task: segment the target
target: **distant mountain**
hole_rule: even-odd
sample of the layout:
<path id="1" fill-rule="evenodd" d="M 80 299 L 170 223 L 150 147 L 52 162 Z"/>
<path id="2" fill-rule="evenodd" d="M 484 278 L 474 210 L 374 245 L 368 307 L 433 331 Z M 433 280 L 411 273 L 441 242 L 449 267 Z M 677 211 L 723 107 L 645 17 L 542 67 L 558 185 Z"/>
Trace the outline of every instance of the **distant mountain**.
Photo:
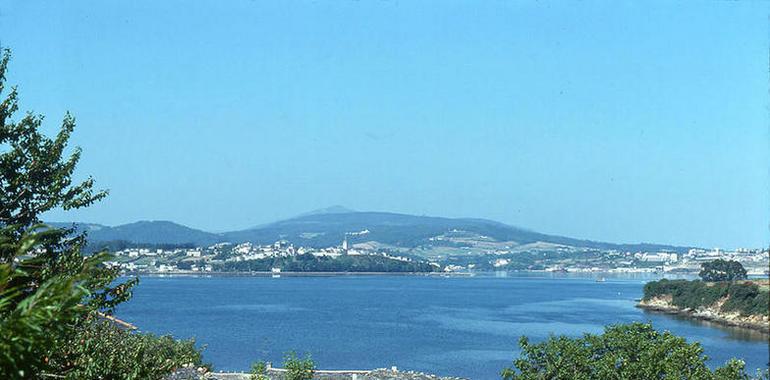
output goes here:
<path id="1" fill-rule="evenodd" d="M 184 244 L 189 243 L 197 245 L 209 245 L 224 240 L 221 235 L 192 228 L 168 221 L 140 221 L 138 222 L 111 227 L 97 224 L 83 223 L 75 223 L 77 230 L 87 232 L 89 241 L 96 242 L 123 241 L 140 244 Z M 47 223 L 57 227 L 71 227 L 73 223 Z"/>
<path id="2" fill-rule="evenodd" d="M 568 246 L 629 251 L 648 251 L 665 250 L 684 252 L 690 248 L 686 247 L 643 243 L 635 244 L 617 244 L 577 239 L 540 233 L 485 219 L 432 217 L 380 212 L 344 212 L 342 213 L 318 213 L 301 216 L 246 230 L 224 233 L 226 240 L 235 242 L 246 241 L 257 243 L 269 243 L 279 239 L 284 239 L 302 245 L 317 247 L 323 247 L 338 244 L 347 236 L 354 241 L 373 241 L 403 247 L 414 247 L 425 244 L 432 244 L 429 239 L 452 231 L 462 231 L 471 232 L 500 241 L 513 241 L 519 244 L 527 244 L 541 242 Z"/>
<path id="3" fill-rule="evenodd" d="M 140 244 L 185 244 L 206 245 L 227 241 L 234 243 L 248 242 L 267 244 L 283 239 L 302 246 L 325 247 L 339 244 L 346 236 L 353 242 L 373 241 L 385 244 L 403 247 L 413 247 L 438 243 L 430 238 L 460 231 L 473 234 L 498 241 L 513 242 L 520 244 L 544 243 L 576 247 L 630 251 L 652 251 L 665 250 L 685 253 L 690 247 L 684 247 L 646 243 L 628 244 L 619 244 L 577 239 L 561 236 L 544 234 L 485 219 L 433 217 L 381 212 L 358 212 L 339 206 L 334 206 L 303 214 L 293 218 L 243 230 L 217 234 L 195 229 L 167 221 L 144 221 L 112 227 L 95 224 L 77 224 L 78 228 L 87 231 L 89 239 L 94 242 L 122 241 Z M 65 223 L 50 223 L 57 226 L 72 226 Z"/>
<path id="4" fill-rule="evenodd" d="M 353 213 L 357 211 L 338 205 L 328 207 L 314 210 L 297 215 L 296 217 L 304 217 L 313 215 L 332 214 L 338 214 Z"/>
<path id="5" fill-rule="evenodd" d="M 106 228 L 111 228 L 111 227 L 104 225 L 92 223 L 83 223 L 77 222 L 79 223 L 68 222 L 70 223 L 64 222 L 46 222 L 47 225 L 58 228 L 70 228 L 75 227 L 77 231 L 94 231 Z"/>

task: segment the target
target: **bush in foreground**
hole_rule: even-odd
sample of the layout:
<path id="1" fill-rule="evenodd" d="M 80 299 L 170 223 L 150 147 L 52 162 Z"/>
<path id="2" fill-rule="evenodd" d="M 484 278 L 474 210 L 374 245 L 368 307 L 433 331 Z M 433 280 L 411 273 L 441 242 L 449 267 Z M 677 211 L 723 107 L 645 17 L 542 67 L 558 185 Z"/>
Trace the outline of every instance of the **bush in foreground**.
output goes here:
<path id="1" fill-rule="evenodd" d="M 732 359 L 724 366 L 711 371 L 705 363 L 707 359 L 699 343 L 687 343 L 685 339 L 666 332 L 661 333 L 652 328 L 652 324 L 634 323 L 625 325 L 614 325 L 605 328 L 605 332 L 599 335 L 587 334 L 579 338 L 573 338 L 562 336 L 553 336 L 541 343 L 531 344 L 526 337 L 520 338 L 521 356 L 513 362 L 513 367 L 504 369 L 501 376 L 505 380 L 576 379 L 681 379 L 704 380 L 740 380 L 749 378 L 744 369 L 744 362 Z"/>
<path id="2" fill-rule="evenodd" d="M 249 380 L 268 380 L 267 373 L 267 364 L 263 361 L 260 361 L 253 363 L 251 368 Z"/>
<path id="3" fill-rule="evenodd" d="M 316 369 L 314 362 L 308 354 L 304 359 L 297 356 L 295 352 L 288 352 L 284 358 L 284 366 L 287 371 L 286 376 L 287 380 L 310 380 L 312 379 Z"/>
<path id="4" fill-rule="evenodd" d="M 295 352 L 292 351 L 285 354 L 283 364 L 283 366 L 286 371 L 284 376 L 286 380 L 311 380 L 315 374 L 316 368 L 315 364 L 311 357 L 308 355 L 301 359 Z M 267 372 L 267 364 L 263 361 L 259 361 L 252 364 L 252 367 L 250 373 L 250 380 L 265 380 L 269 378 Z"/>
<path id="5" fill-rule="evenodd" d="M 118 327 L 113 322 L 96 320 L 89 323 L 79 330 L 72 343 L 70 354 L 77 359 L 72 364 L 73 368 L 66 376 L 71 379 L 124 379 L 128 380 L 161 379 L 176 369 L 188 365 L 201 366 L 202 360 L 200 351 L 196 349 L 194 340 L 176 340 L 169 336 L 157 336 L 145 333 L 133 333 Z"/>

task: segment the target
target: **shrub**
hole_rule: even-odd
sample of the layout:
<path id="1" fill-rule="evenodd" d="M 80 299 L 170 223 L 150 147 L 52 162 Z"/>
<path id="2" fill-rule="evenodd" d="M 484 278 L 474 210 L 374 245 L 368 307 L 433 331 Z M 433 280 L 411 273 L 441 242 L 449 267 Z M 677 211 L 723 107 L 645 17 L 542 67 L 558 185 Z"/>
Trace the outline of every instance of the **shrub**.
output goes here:
<path id="1" fill-rule="evenodd" d="M 769 301 L 768 292 L 760 289 L 758 285 L 750 282 L 743 283 L 731 282 L 708 283 L 701 281 L 673 280 L 662 279 L 662 280 L 649 282 L 644 287 L 644 300 L 649 300 L 655 297 L 671 295 L 673 305 L 682 308 L 696 309 L 713 305 L 718 301 L 725 299 L 724 303 L 721 307 L 721 311 L 732 312 L 737 312 L 743 315 L 768 315 Z"/>
<path id="2" fill-rule="evenodd" d="M 250 380 L 268 380 L 267 373 L 267 364 L 263 361 L 259 361 L 254 363 L 253 363 L 251 368 L 250 375 Z"/>
<path id="3" fill-rule="evenodd" d="M 285 369 L 287 370 L 286 375 L 286 380 L 311 380 L 316 369 L 315 364 L 308 354 L 303 360 L 297 356 L 295 352 L 290 352 L 285 355 L 283 364 Z"/>

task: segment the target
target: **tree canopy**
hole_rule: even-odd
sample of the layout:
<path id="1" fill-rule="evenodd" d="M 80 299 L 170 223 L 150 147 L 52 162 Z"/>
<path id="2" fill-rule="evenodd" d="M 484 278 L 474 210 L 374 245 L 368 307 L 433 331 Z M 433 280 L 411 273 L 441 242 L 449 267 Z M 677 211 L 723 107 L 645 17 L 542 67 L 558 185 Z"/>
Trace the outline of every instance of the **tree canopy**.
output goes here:
<path id="1" fill-rule="evenodd" d="M 540 343 L 533 344 L 525 337 L 520 338 L 521 356 L 513 362 L 513 367 L 504 369 L 501 376 L 505 380 L 525 380 L 570 379 L 582 380 L 597 379 L 680 379 L 701 380 L 731 380 L 748 379 L 743 362 L 733 359 L 724 366 L 712 371 L 706 365 L 707 358 L 703 353 L 702 347 L 697 343 L 688 343 L 684 338 L 676 336 L 668 332 L 659 332 L 653 328 L 651 324 L 633 323 L 632 324 L 608 326 L 601 335 L 586 334 L 582 337 L 572 338 L 564 336 L 553 336 Z"/>
<path id="2" fill-rule="evenodd" d="M 715 282 L 720 281 L 730 281 L 743 280 L 747 279 L 747 273 L 745 269 L 738 261 L 719 259 L 701 264 L 701 270 L 698 275 L 705 281 Z"/>

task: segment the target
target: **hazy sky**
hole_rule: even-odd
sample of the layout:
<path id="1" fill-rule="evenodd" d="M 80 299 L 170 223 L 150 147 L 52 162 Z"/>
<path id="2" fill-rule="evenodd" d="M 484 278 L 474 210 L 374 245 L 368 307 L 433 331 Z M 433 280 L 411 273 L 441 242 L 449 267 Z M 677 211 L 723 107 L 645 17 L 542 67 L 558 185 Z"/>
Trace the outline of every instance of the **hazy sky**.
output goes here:
<path id="1" fill-rule="evenodd" d="M 112 225 L 139 220 L 171 220 L 210 231 L 243 228 L 336 204 L 358 209 L 444 216 L 489 218 L 543 232 L 615 242 L 653 242 L 728 247 L 770 245 L 770 139 L 768 98 L 768 2 L 661 2 L 259 1 L 4 1 L 0 7 L 0 44 L 13 50 L 8 82 L 20 86 L 21 109 L 43 113 L 52 132 L 67 109 L 79 120 L 73 142 L 85 150 L 79 173 L 93 175 L 112 195 L 88 211 L 50 214 L 49 219 L 98 222 Z"/>

